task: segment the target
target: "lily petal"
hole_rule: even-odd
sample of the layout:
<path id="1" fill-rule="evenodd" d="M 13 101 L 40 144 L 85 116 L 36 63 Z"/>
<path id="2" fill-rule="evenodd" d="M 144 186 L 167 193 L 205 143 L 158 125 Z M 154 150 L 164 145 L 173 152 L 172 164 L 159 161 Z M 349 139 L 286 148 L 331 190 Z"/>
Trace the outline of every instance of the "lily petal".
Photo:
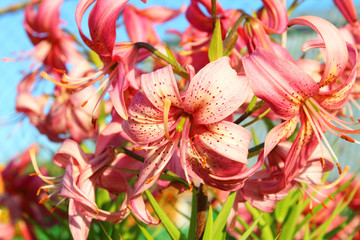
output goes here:
<path id="1" fill-rule="evenodd" d="M 194 138 L 194 143 L 199 152 L 213 152 L 226 158 L 244 164 L 248 164 L 247 158 L 248 150 L 252 137 L 250 132 L 244 128 L 231 122 L 223 121 L 213 124 L 205 125 L 205 127 L 197 127 L 193 134 L 198 136 Z M 216 165 L 218 164 L 212 163 L 208 159 L 208 163 Z M 217 159 L 215 158 L 209 158 L 212 159 Z M 198 149 L 201 148 L 202 150 Z"/>
<path id="2" fill-rule="evenodd" d="M 170 100 L 172 106 L 181 107 L 181 100 L 175 77 L 171 66 L 169 65 L 166 67 L 162 68 L 150 73 L 141 75 L 141 85 L 144 93 L 153 106 L 157 108 L 158 110 L 163 111 L 164 109 L 164 102 L 165 98 Z"/>
<path id="3" fill-rule="evenodd" d="M 264 100 L 271 108 L 275 113 L 285 119 L 289 119 L 297 115 L 303 101 L 308 97 L 317 94 L 319 90 L 317 83 L 308 75 L 298 67 L 294 63 L 271 52 L 261 48 L 257 48 L 253 54 L 243 59 L 243 63 L 246 75 L 256 96 Z"/>
<path id="4" fill-rule="evenodd" d="M 146 144 L 157 140 L 161 138 L 165 135 L 163 117 L 164 113 L 153 106 L 151 102 L 142 94 L 142 93 L 138 92 L 134 97 L 131 104 L 128 109 L 129 117 L 128 121 L 123 121 L 122 124 L 124 130 L 129 136 L 132 140 L 140 144 Z M 170 131 L 176 127 L 176 119 L 174 116 L 174 111 L 170 111 L 168 122 L 168 127 Z"/>
<path id="5" fill-rule="evenodd" d="M 323 40 L 326 48 L 326 60 L 324 72 L 319 84 L 320 87 L 327 85 L 332 82 L 336 80 L 344 70 L 347 64 L 348 60 L 348 53 L 346 44 L 339 30 L 333 25 L 329 22 L 321 18 L 313 16 L 301 16 L 303 17 L 298 17 L 289 21 L 289 26 L 298 25 L 303 25 L 308 26 L 317 31 Z"/>
<path id="6" fill-rule="evenodd" d="M 183 106 L 184 111 L 192 115 L 195 123 L 202 124 L 209 124 L 221 121 L 234 112 L 246 99 L 249 93 L 249 85 L 247 80 L 237 75 L 236 71 L 230 67 L 230 59 L 227 57 L 223 57 L 215 61 L 208 64 L 193 77 L 185 94 Z"/>

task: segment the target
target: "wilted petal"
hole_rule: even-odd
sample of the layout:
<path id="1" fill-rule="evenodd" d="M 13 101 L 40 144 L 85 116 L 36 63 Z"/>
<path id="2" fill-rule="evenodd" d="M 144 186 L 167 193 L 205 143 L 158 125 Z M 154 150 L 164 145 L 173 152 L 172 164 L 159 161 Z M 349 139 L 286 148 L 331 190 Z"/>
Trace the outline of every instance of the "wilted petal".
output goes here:
<path id="1" fill-rule="evenodd" d="M 298 25 L 303 25 L 308 26 L 317 31 L 323 40 L 324 44 L 326 48 L 326 60 L 324 72 L 321 80 L 319 84 L 320 87 L 327 85 L 332 82 L 335 81 L 344 70 L 347 64 L 348 60 L 348 53 L 346 44 L 339 30 L 333 25 L 329 22 L 321 18 L 313 16 L 301 16 L 303 17 L 298 17 L 289 21 L 289 26 Z"/>
<path id="2" fill-rule="evenodd" d="M 246 99 L 249 92 L 249 86 L 248 82 L 245 78 L 238 76 L 235 70 L 231 68 L 228 57 L 223 57 L 215 61 L 208 64 L 195 75 L 189 84 L 189 86 L 186 92 L 183 105 L 184 111 L 192 115 L 195 123 L 202 124 L 209 124 L 221 121 L 234 112 Z"/>
<path id="3" fill-rule="evenodd" d="M 264 49 L 258 48 L 253 54 L 243 59 L 243 63 L 246 75 L 251 85 L 255 95 L 268 103 L 268 104 L 274 112 L 285 119 L 291 118 L 297 115 L 302 104 L 302 101 L 308 97 L 317 94 L 319 90 L 317 83 L 312 78 L 299 68 L 292 62 L 273 53 Z"/>

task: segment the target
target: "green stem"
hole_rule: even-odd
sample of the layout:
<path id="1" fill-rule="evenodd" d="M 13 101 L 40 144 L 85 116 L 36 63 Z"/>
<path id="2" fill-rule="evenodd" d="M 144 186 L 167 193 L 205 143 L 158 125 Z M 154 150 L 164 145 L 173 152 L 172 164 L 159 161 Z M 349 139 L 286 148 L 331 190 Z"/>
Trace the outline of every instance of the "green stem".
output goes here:
<path id="1" fill-rule="evenodd" d="M 7 13 L 14 12 L 24 9 L 26 6 L 30 4 L 30 1 L 25 2 L 17 3 L 16 3 L 9 6 L 5 7 L 1 9 L 0 10 L 0 15 L 3 14 Z M 38 2 L 40 2 L 39 0 Z"/>
<path id="2" fill-rule="evenodd" d="M 258 154 L 264 147 L 264 143 L 262 143 L 249 149 L 248 159 L 249 158 L 250 158 Z"/>
<path id="3" fill-rule="evenodd" d="M 188 72 L 173 60 L 170 58 L 166 56 L 156 49 L 150 45 L 146 43 L 142 42 L 138 42 L 134 45 L 138 48 L 142 48 L 146 49 L 151 52 L 156 56 L 172 66 L 177 74 L 184 78 L 188 80 L 189 79 Z"/>
<path id="4" fill-rule="evenodd" d="M 259 101 L 261 102 L 256 103 L 254 107 L 251 109 L 246 109 L 245 113 L 238 118 L 238 119 L 233 122 L 237 124 L 238 124 L 245 120 L 248 117 L 257 110 L 265 104 L 265 102 L 263 101 Z"/>
<path id="5" fill-rule="evenodd" d="M 114 149 L 114 150 L 116 154 L 123 153 L 141 162 L 144 162 L 144 157 L 141 156 L 131 151 L 124 147 L 118 147 Z"/>

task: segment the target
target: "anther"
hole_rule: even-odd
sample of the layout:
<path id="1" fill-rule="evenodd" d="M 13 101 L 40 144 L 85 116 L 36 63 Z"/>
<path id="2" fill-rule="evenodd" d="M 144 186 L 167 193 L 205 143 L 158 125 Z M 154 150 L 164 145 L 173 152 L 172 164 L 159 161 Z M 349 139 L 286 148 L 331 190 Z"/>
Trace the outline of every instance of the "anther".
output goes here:
<path id="1" fill-rule="evenodd" d="M 49 199 L 48 198 L 47 196 L 45 197 L 38 202 L 40 204 L 42 204 Z"/>
<path id="2" fill-rule="evenodd" d="M 336 163 L 339 173 L 340 174 L 342 174 L 342 168 L 339 163 Z"/>
<path id="3" fill-rule="evenodd" d="M 207 162 L 205 161 L 207 160 L 206 156 L 203 156 L 202 159 L 202 167 L 205 168 Z"/>
<path id="4" fill-rule="evenodd" d="M 322 169 L 323 168 L 325 167 L 325 163 L 324 158 L 320 157 L 320 161 L 322 165 Z"/>
<path id="5" fill-rule="evenodd" d="M 151 178 L 147 180 L 145 184 L 148 184 L 153 181 L 154 178 L 152 176 Z"/>
<path id="6" fill-rule="evenodd" d="M 87 100 L 85 101 L 81 104 L 81 107 L 83 107 L 89 102 Z"/>
<path id="7" fill-rule="evenodd" d="M 346 135 L 341 135 L 340 137 L 345 140 L 353 143 L 356 141 L 350 137 Z"/>

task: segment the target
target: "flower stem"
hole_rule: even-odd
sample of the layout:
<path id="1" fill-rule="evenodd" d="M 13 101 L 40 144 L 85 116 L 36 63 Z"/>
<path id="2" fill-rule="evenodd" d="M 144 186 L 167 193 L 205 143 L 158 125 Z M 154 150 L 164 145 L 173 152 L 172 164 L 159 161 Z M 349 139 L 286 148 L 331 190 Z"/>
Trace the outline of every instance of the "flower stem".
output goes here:
<path id="1" fill-rule="evenodd" d="M 203 234 L 205 229 L 206 221 L 206 214 L 208 206 L 208 193 L 207 195 L 208 188 L 206 185 L 202 184 L 201 183 L 197 193 L 197 207 L 196 226 L 196 240 L 202 239 Z"/>
<path id="2" fill-rule="evenodd" d="M 170 58 L 166 56 L 162 53 L 150 45 L 146 43 L 142 42 L 138 42 L 134 45 L 138 48 L 142 48 L 146 49 L 151 52 L 156 56 L 164 61 L 169 64 L 172 65 L 176 73 L 182 77 L 188 80 L 189 79 L 188 72 L 183 68 L 176 62 Z"/>
<path id="3" fill-rule="evenodd" d="M 250 109 L 251 108 L 248 108 L 246 109 L 244 114 L 240 116 L 237 120 L 234 121 L 234 123 L 238 124 L 245 120 L 248 117 L 257 110 L 265 104 L 265 102 L 263 101 L 261 101 L 257 103 L 256 102 L 255 106 Z"/>
<path id="4" fill-rule="evenodd" d="M 216 0 L 211 0 L 211 6 L 212 22 L 212 27 L 214 31 L 215 27 L 217 17 Z"/>

